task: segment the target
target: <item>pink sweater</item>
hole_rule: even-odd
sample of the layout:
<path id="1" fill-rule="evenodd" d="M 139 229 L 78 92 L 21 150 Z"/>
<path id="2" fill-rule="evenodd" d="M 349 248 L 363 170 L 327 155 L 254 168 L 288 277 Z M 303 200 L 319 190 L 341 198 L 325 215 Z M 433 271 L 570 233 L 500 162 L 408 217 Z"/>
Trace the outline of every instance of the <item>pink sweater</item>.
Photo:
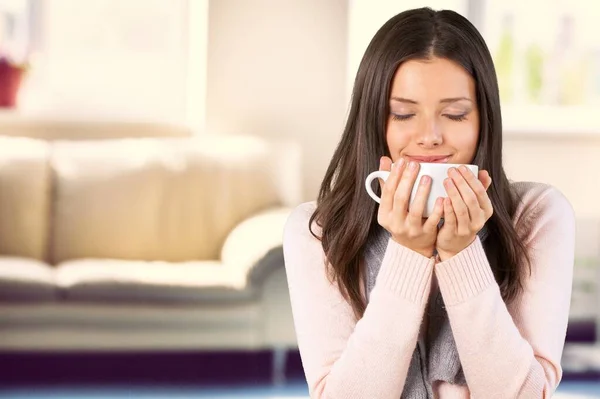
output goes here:
<path id="1" fill-rule="evenodd" d="M 541 183 L 512 183 L 512 189 L 523 196 L 514 219 L 515 224 L 525 237 L 531 260 L 532 272 L 525 281 L 523 294 L 507 307 L 503 300 L 479 239 L 453 258 L 438 263 L 390 240 L 364 316 L 359 321 L 355 318 L 351 306 L 327 277 L 321 243 L 311 235 L 308 229 L 308 221 L 315 208 L 315 202 L 302 204 L 293 211 L 286 225 L 284 233 L 284 255 L 297 339 L 311 398 L 360 399 L 400 399 L 411 358 L 421 331 L 424 312 L 435 276 L 444 299 L 468 387 L 442 382 L 433 386 L 437 398 L 550 398 L 562 377 L 561 359 L 569 313 L 574 259 L 574 213 L 568 201 L 558 190 Z M 312 231 L 320 235 L 317 225 Z"/>

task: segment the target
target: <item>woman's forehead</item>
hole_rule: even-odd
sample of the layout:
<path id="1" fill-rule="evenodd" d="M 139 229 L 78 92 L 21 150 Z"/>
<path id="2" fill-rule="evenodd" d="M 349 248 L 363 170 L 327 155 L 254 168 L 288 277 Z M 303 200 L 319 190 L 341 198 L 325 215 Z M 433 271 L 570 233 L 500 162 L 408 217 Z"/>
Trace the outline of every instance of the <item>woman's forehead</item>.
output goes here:
<path id="1" fill-rule="evenodd" d="M 442 58 L 433 58 L 428 60 L 410 60 L 402 63 L 395 73 L 393 78 L 390 96 L 398 98 L 408 99 L 418 103 L 424 101 L 462 98 L 475 99 L 475 82 L 468 72 L 460 65 L 450 60 Z"/>

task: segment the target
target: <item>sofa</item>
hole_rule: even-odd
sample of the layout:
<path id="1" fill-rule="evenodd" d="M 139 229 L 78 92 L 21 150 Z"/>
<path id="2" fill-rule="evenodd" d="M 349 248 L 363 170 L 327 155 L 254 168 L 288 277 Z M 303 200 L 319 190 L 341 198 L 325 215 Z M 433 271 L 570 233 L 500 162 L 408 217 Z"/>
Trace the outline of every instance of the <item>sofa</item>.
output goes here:
<path id="1" fill-rule="evenodd" d="M 296 143 L 270 141 L 249 136 L 203 134 L 196 137 L 123 138 L 119 139 L 55 140 L 0 136 L 0 351 L 116 351 L 271 350 L 276 364 L 274 377 L 282 375 L 286 350 L 297 347 L 281 248 L 283 227 L 292 208 L 301 201 L 300 150 Z"/>

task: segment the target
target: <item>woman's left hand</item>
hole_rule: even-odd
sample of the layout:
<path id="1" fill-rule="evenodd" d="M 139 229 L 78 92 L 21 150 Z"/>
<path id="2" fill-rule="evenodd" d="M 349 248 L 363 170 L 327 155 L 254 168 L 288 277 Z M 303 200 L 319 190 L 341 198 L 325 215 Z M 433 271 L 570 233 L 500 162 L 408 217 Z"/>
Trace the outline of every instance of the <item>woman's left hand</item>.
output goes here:
<path id="1" fill-rule="evenodd" d="M 491 178 L 486 170 L 479 171 L 478 178 L 464 166 L 458 168 L 451 168 L 448 173 L 449 177 L 443 182 L 449 197 L 444 199 L 444 223 L 437 236 L 436 247 L 440 259 L 444 261 L 457 254 L 468 246 L 475 240 L 476 236 L 493 213 L 493 209 L 491 201 L 487 194 L 487 190 L 491 184 Z"/>

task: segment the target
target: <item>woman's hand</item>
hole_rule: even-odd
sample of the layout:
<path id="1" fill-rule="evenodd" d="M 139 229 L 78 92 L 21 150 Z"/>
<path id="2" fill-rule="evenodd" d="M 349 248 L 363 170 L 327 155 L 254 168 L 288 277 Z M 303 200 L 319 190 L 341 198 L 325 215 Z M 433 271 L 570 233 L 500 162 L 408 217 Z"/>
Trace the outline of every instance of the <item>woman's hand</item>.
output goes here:
<path id="1" fill-rule="evenodd" d="M 491 184 L 491 178 L 486 170 L 480 171 L 477 179 L 466 167 L 462 166 L 457 169 L 452 167 L 448 172 L 449 177 L 443 182 L 449 197 L 444 199 L 444 223 L 437 236 L 436 247 L 441 260 L 446 260 L 463 250 L 475 240 L 476 236 L 493 213 L 492 204 L 487 194 L 487 190 Z"/>
<path id="2" fill-rule="evenodd" d="M 437 199 L 433 213 L 427 219 L 423 219 L 423 215 L 431 185 L 431 178 L 425 175 L 421 180 L 409 213 L 408 207 L 412 189 L 419 171 L 420 166 L 418 162 L 412 162 L 408 164 L 403 159 L 399 159 L 394 165 L 388 178 L 382 186 L 381 203 L 378 212 L 378 223 L 391 233 L 393 239 L 400 244 L 427 257 L 432 257 L 438 231 L 437 227 L 443 213 L 443 202 L 441 197 Z M 380 164 L 380 170 L 390 170 L 392 160 L 387 157 L 382 157 Z"/>

